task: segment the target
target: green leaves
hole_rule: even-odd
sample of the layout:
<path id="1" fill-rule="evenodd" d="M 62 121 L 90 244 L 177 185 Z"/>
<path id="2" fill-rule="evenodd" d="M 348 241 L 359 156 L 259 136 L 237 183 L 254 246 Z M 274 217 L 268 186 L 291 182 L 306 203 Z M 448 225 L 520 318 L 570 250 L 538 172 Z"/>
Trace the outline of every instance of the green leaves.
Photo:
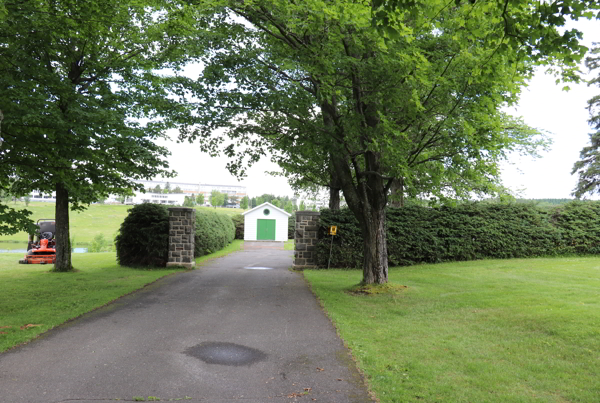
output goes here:
<path id="1" fill-rule="evenodd" d="M 83 1 L 61 0 L 36 2 L 2 3 L 2 9 L 7 11 L 6 18 L 0 19 L 0 29 L 4 34 L 0 43 L 0 107 L 6 115 L 2 125 L 4 143 L 0 149 L 0 184 L 11 178 L 13 190 L 24 193 L 33 190 L 52 192 L 59 182 L 67 188 L 72 207 L 76 208 L 115 193 L 119 194 L 140 187 L 131 180 L 173 175 L 166 161 L 168 149 L 156 145 L 156 140 L 163 138 L 167 129 L 172 128 L 185 121 L 190 112 L 181 98 L 175 99 L 169 93 L 181 89 L 182 79 L 155 73 L 160 69 L 178 70 L 186 62 L 194 57 L 193 15 L 190 8 L 181 2 L 141 1 L 128 2 L 87 0 Z"/>
<path id="2" fill-rule="evenodd" d="M 25 210 L 16 210 L 0 203 L 0 235 L 11 235 L 23 231 L 30 233 L 34 232 L 36 228 L 34 221 L 29 218 L 32 214 L 31 211 Z"/>

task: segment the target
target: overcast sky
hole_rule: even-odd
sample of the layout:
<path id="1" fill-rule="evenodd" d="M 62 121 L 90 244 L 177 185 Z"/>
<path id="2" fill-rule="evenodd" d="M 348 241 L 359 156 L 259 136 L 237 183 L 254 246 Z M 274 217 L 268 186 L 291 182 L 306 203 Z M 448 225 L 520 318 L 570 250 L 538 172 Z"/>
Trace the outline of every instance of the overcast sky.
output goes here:
<path id="1" fill-rule="evenodd" d="M 587 123 L 589 116 L 586 108 L 587 100 L 600 92 L 599 87 L 589 87 L 584 83 L 578 85 L 570 84 L 571 90 L 567 92 L 562 90 L 563 84 L 556 85 L 554 77 L 546 75 L 542 69 L 523 92 L 519 106 L 507 111 L 515 116 L 521 116 L 528 125 L 549 132 L 553 144 L 550 151 L 545 153 L 538 159 L 512 157 L 510 163 L 504 166 L 502 177 L 504 184 L 519 196 L 526 198 L 569 198 L 576 183 L 576 177 L 569 175 L 574 163 L 578 160 L 580 151 L 588 142 L 591 130 Z M 181 144 L 173 142 L 167 144 L 172 153 L 169 159 L 171 168 L 178 172 L 178 181 L 186 182 L 231 185 L 240 184 L 246 186 L 251 197 L 267 193 L 292 196 L 293 192 L 284 178 L 268 176 L 265 172 L 279 170 L 277 166 L 267 159 L 263 159 L 248 170 L 247 177 L 238 183 L 237 179 L 229 174 L 225 168 L 227 161 L 226 157 L 213 158 L 200 152 L 197 145 L 187 143 Z M 592 42 L 600 42 L 600 22 L 586 20 L 573 23 L 584 32 L 584 44 L 590 48 Z M 586 68 L 582 66 L 583 71 L 587 73 Z"/>
<path id="2" fill-rule="evenodd" d="M 578 178 L 570 174 L 574 163 L 578 160 L 581 149 L 588 144 L 591 129 L 587 122 L 589 114 L 586 108 L 588 100 L 600 92 L 599 87 L 588 87 L 586 83 L 575 85 L 569 85 L 571 89 L 567 92 L 562 90 L 563 84 L 555 85 L 555 78 L 540 71 L 531 82 L 528 88 L 524 90 L 518 107 L 507 110 L 515 116 L 522 116 L 528 125 L 549 132 L 553 142 L 550 152 L 542 153 L 542 158 L 536 160 L 516 157 L 511 159 L 512 165 L 505 165 L 502 177 L 505 185 L 526 198 L 570 198 Z M 585 20 L 573 23 L 584 32 L 584 44 L 590 48 L 593 42 L 600 42 L 600 22 Z M 587 69 L 582 65 L 582 71 L 588 73 Z M 592 72 L 597 76 L 600 72 Z"/>

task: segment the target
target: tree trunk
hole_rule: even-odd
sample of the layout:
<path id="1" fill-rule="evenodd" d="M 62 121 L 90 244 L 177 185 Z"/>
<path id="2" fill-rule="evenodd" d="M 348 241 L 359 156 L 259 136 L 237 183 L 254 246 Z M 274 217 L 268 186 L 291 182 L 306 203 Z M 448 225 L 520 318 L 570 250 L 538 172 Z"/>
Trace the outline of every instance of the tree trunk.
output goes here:
<path id="1" fill-rule="evenodd" d="M 61 182 L 56 185 L 56 201 L 55 214 L 56 232 L 55 236 L 56 240 L 56 260 L 54 268 L 54 271 L 61 272 L 71 271 L 73 269 L 71 259 L 71 251 L 69 229 L 69 218 L 68 191 Z"/>
<path id="2" fill-rule="evenodd" d="M 354 184 L 350 166 L 344 158 L 333 157 L 332 161 L 348 206 L 360 223 L 363 237 L 363 279 L 362 283 L 367 284 L 375 283 L 379 284 L 388 283 L 388 267 L 386 227 L 386 216 L 385 209 L 387 202 L 387 188 L 382 178 L 374 175 L 367 179 Z M 376 165 L 371 160 L 371 165 Z M 368 156 L 372 159 L 376 158 Z"/>
<path id="3" fill-rule="evenodd" d="M 387 283 L 388 279 L 387 239 L 386 234 L 386 213 L 384 208 L 378 209 L 373 209 L 363 217 L 362 228 L 364 243 L 363 274 L 363 283 L 368 284 L 376 283 L 379 284 Z"/>
<path id="4" fill-rule="evenodd" d="M 341 186 L 340 182 L 337 177 L 335 171 L 332 169 L 330 172 L 329 200 L 329 210 L 336 211 L 340 209 L 340 194 Z"/>
<path id="5" fill-rule="evenodd" d="M 340 209 L 340 188 L 336 188 L 332 186 L 330 186 L 329 209 L 333 211 L 336 211 Z"/>
<path id="6" fill-rule="evenodd" d="M 404 185 L 403 178 L 399 178 L 393 180 L 391 188 L 391 192 L 390 205 L 393 207 L 404 207 Z"/>

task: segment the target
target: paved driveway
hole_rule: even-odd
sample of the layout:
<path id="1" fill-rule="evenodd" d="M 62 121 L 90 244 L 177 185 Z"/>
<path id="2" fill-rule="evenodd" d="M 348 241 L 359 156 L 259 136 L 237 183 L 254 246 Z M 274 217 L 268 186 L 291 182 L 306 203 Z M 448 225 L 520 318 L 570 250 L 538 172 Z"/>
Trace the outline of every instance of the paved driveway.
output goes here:
<path id="1" fill-rule="evenodd" d="M 157 397 L 162 401 L 219 402 L 241 401 L 251 403 L 276 402 L 367 402 L 371 401 L 349 355 L 299 273 L 289 272 L 293 252 L 273 249 L 247 249 L 213 261 L 200 269 L 168 277 L 134 294 L 48 333 L 43 337 L 18 349 L 0 355 L 0 402 L 87 402 L 130 401 L 137 397 Z"/>
<path id="2" fill-rule="evenodd" d="M 284 250 L 284 242 L 270 241 L 244 241 L 244 250 L 268 249 Z"/>

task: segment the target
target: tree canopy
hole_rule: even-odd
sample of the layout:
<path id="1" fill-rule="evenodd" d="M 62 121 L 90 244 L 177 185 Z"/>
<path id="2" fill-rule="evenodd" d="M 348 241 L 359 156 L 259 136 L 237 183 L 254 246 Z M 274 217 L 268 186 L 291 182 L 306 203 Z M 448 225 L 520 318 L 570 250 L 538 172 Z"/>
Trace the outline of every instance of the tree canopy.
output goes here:
<path id="1" fill-rule="evenodd" d="M 228 137 L 238 143 L 249 144 L 228 167 L 236 174 L 244 170 L 243 159 L 256 160 L 269 148 L 292 181 L 319 180 L 336 184 L 342 189 L 346 203 L 359 220 L 365 241 L 364 282 L 387 282 L 387 257 L 385 233 L 385 208 L 391 190 L 410 195 L 425 195 L 440 198 L 471 197 L 473 193 L 492 194 L 503 191 L 499 178 L 499 164 L 512 150 L 533 155 L 545 142 L 538 132 L 500 110 L 517 102 L 521 88 L 539 64 L 550 64 L 564 80 L 577 80 L 577 64 L 587 49 L 579 44 L 580 33 L 575 30 L 558 31 L 568 14 L 573 18 L 592 17 L 588 10 L 599 6 L 589 1 L 570 1 L 571 9 L 534 1 L 354 1 L 343 0 L 290 2 L 283 0 L 225 1 L 204 21 L 215 28 L 204 36 L 202 44 L 207 50 L 203 59 L 204 72 L 194 85 L 194 94 L 199 100 L 196 130 L 185 134 L 201 141 L 206 149 Z M 228 156 L 237 155 L 233 144 L 224 148 Z M 217 128 L 227 136 L 210 137 Z"/>
<path id="2" fill-rule="evenodd" d="M 68 206 L 76 209 L 114 194 L 143 189 L 134 179 L 150 179 L 157 175 L 171 176 L 166 159 L 169 153 L 166 148 L 156 145 L 155 140 L 163 137 L 167 128 L 174 127 L 173 116 L 182 110 L 181 101 L 170 96 L 173 79 L 157 72 L 161 69 L 179 70 L 187 57 L 181 50 L 187 40 L 193 40 L 192 31 L 185 29 L 183 5 L 176 2 L 146 1 L 124 2 L 113 0 L 44 0 L 35 2 L 3 1 L 0 26 L 0 108 L 3 112 L 2 133 L 4 141 L 0 149 L 0 185 L 18 195 L 35 190 L 46 192 L 56 191 L 57 255 L 56 271 L 71 269 L 69 241 Z"/>

